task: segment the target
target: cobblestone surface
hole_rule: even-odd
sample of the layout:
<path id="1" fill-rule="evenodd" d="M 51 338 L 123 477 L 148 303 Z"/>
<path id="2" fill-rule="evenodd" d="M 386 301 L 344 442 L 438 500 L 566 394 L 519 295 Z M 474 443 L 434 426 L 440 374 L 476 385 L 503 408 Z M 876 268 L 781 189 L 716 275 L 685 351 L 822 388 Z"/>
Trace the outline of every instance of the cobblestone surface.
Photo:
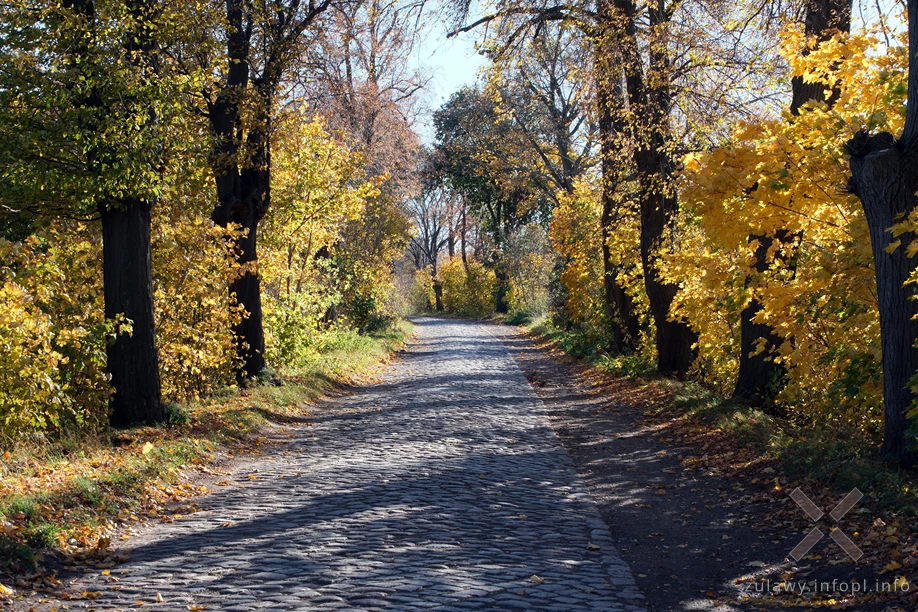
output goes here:
<path id="1" fill-rule="evenodd" d="M 114 591 L 99 575 L 85 578 L 79 588 L 105 591 L 98 599 L 84 605 L 102 610 L 134 608 L 141 599 L 145 609 L 274 610 L 578 610 L 643 611 L 643 600 L 572 463 L 549 424 L 540 401 L 500 341 L 479 323 L 421 318 L 416 321 L 417 340 L 384 375 L 380 383 L 320 405 L 314 424 L 297 430 L 292 444 L 238 468 L 232 477 L 236 485 L 205 500 L 206 510 L 171 524 L 160 524 L 138 537 L 129 562 L 110 571 L 121 580 Z"/>

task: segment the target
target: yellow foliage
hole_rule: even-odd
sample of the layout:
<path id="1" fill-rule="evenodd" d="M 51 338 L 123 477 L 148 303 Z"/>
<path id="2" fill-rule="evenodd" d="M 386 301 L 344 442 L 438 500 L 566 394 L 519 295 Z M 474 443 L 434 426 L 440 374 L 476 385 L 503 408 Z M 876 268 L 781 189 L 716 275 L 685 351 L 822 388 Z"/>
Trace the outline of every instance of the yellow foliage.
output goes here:
<path id="1" fill-rule="evenodd" d="M 443 308 L 448 312 L 473 316 L 484 316 L 493 312 L 495 305 L 495 294 L 497 286 L 496 277 L 494 271 L 485 267 L 481 262 L 469 259 L 465 265 L 459 256 L 450 259 L 442 266 L 439 274 L 443 289 Z"/>
<path id="2" fill-rule="evenodd" d="M 425 267 L 415 272 L 409 292 L 409 299 L 411 310 L 418 313 L 428 310 L 434 305 L 435 297 L 433 286 L 434 280 L 430 268 Z"/>
<path id="3" fill-rule="evenodd" d="M 105 367 L 105 348 L 115 329 L 115 323 L 104 321 L 101 280 L 101 249 L 98 229 L 81 224 L 52 225 L 18 243 L 0 239 L 0 359 L 0 433 L 10 434 L 31 430 L 58 430 L 62 427 L 76 425 L 92 429 L 104 425 L 107 419 L 107 401 L 111 392 Z"/>
<path id="4" fill-rule="evenodd" d="M 573 194 L 558 192 L 559 203 L 554 212 L 549 235 L 555 249 L 561 257 L 564 264 L 560 279 L 568 294 L 564 307 L 566 315 L 589 335 L 599 340 L 609 332 L 609 323 L 605 305 L 604 270 L 602 258 L 601 198 L 600 185 L 583 179 L 577 183 Z M 632 214 L 621 214 L 609 235 L 610 262 L 619 269 L 617 279 L 634 299 L 638 313 L 646 319 L 646 304 L 640 266 L 640 254 L 637 248 L 639 231 L 638 219 Z M 627 205 L 623 202 L 621 206 L 624 211 Z"/>
<path id="5" fill-rule="evenodd" d="M 163 398 L 174 401 L 187 401 L 205 396 L 221 385 L 232 383 L 236 353 L 236 341 L 232 329 L 241 320 L 242 309 L 229 300 L 229 285 L 242 271 L 230 246 L 232 233 L 239 230 L 220 228 L 199 212 L 178 206 L 172 208 L 165 204 L 157 209 L 153 235 L 154 296 L 156 322 L 156 331 Z"/>
<path id="6" fill-rule="evenodd" d="M 565 314 L 575 323 L 596 336 L 600 335 L 606 324 L 604 301 L 603 268 L 601 245 L 601 229 L 600 225 L 601 205 L 598 193 L 585 183 L 579 183 L 573 195 L 562 195 L 553 215 L 550 231 L 550 237 L 555 248 L 565 263 L 560 279 L 569 295 L 564 306 Z"/>
<path id="7" fill-rule="evenodd" d="M 903 125 L 907 61 L 904 39 L 884 53 L 874 34 L 839 35 L 815 48 L 796 28 L 784 33 L 784 54 L 796 74 L 838 89 L 838 96 L 832 108 L 822 101 L 809 102 L 798 115 L 738 123 L 731 145 L 686 157 L 682 198 L 689 212 L 682 220 L 681 243 L 666 258 L 666 276 L 682 288 L 674 304 L 674 314 L 686 317 L 699 334 L 701 355 L 709 376 L 726 389 L 734 380 L 739 343 L 739 313 L 754 298 L 763 305 L 756 320 L 770 324 L 784 341 L 775 358 L 787 368 L 789 381 L 780 397 L 794 414 L 806 419 L 873 430 L 880 420 L 882 400 L 879 331 L 870 240 L 860 203 L 846 188 L 849 175 L 844 145 L 858 129 L 898 132 Z M 765 273 L 754 272 L 756 236 L 783 236 L 769 249 Z M 812 49 L 807 56 L 799 52 L 805 45 Z"/>
<path id="8" fill-rule="evenodd" d="M 275 173 L 271 207 L 263 223 L 259 268 L 263 284 L 263 300 L 268 358 L 278 364 L 303 365 L 314 357 L 327 327 L 322 321 L 326 313 L 341 302 L 347 283 L 337 283 L 334 257 L 341 244 L 342 234 L 348 223 L 357 219 L 366 209 L 367 200 L 378 195 L 379 180 L 364 180 L 361 166 L 362 158 L 327 133 L 320 118 L 310 119 L 296 110 L 281 118 L 274 142 Z"/>

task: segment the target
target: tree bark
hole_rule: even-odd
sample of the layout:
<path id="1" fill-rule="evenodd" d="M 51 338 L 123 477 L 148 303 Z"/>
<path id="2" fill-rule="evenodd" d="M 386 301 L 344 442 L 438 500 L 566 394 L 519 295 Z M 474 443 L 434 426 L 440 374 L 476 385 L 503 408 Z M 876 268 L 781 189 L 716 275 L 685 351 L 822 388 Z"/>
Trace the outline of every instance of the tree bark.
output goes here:
<path id="1" fill-rule="evenodd" d="M 241 227 L 244 233 L 236 239 L 237 262 L 250 266 L 245 273 L 230 285 L 230 293 L 234 300 L 245 309 L 245 316 L 234 328 L 238 344 L 237 353 L 240 359 L 240 378 L 256 376 L 265 368 L 263 320 L 259 274 L 254 267 L 257 263 L 257 226 L 268 208 L 270 171 L 266 166 L 261 169 L 248 169 L 241 172 L 234 168 L 217 175 L 217 194 L 221 204 L 216 207 L 212 215 L 214 222 L 224 227 L 232 223 Z"/>
<path id="2" fill-rule="evenodd" d="M 741 342 L 739 368 L 737 379 L 732 397 L 754 405 L 767 406 L 772 402 L 784 369 L 773 360 L 774 352 L 782 340 L 768 324 L 755 322 L 755 317 L 763 308 L 760 302 L 753 298 L 741 313 Z M 749 240 L 757 240 L 758 244 L 755 254 L 755 269 L 758 274 L 764 273 L 767 267 L 767 253 L 774 241 L 765 235 L 753 236 Z M 760 339 L 765 339 L 765 346 L 761 352 L 756 352 Z M 756 281 L 751 277 L 747 277 L 744 285 L 748 288 Z"/>
<path id="3" fill-rule="evenodd" d="M 612 208 L 614 204 L 611 198 L 606 195 L 604 185 L 603 204 L 601 227 L 604 290 L 606 311 L 610 324 L 612 338 L 610 349 L 617 354 L 629 354 L 634 352 L 637 348 L 640 335 L 640 325 L 634 309 L 634 303 L 632 298 L 618 281 L 619 267 L 612 262 L 610 249 L 608 243 L 613 229 L 612 220 Z"/>
<path id="4" fill-rule="evenodd" d="M 441 281 L 435 279 L 433 282 L 433 287 L 435 299 L 435 308 L 437 312 L 441 312 L 444 310 L 443 299 L 443 287 Z"/>
<path id="5" fill-rule="evenodd" d="M 697 336 L 685 321 L 670 319 L 670 309 L 679 287 L 661 280 L 658 266 L 658 253 L 666 228 L 672 222 L 668 219 L 675 209 L 675 202 L 659 193 L 648 192 L 646 187 L 641 199 L 641 252 L 646 292 L 656 330 L 655 338 L 658 355 L 658 371 L 668 375 L 685 375 L 696 357 Z M 638 166 L 649 181 L 656 175 L 655 163 L 645 161 Z"/>
<path id="6" fill-rule="evenodd" d="M 887 457 L 905 466 L 914 466 L 918 458 L 914 449 L 915 435 L 909 435 L 910 420 L 907 415 L 916 396 L 907 386 L 918 370 L 918 324 L 915 320 L 918 310 L 914 285 L 903 286 L 918 262 L 915 258 L 907 257 L 904 244 L 889 254 L 886 249 L 891 239 L 887 229 L 913 211 L 918 202 L 918 104 L 908 104 L 906 110 L 906 119 L 902 134 L 898 142 L 887 132 L 870 137 L 866 132 L 859 132 L 848 144 L 851 172 L 849 190 L 861 199 L 869 230 L 874 260 L 881 331 L 884 389 L 885 426 L 882 453 Z M 914 61 L 918 48 L 918 0 L 907 0 L 908 17 L 909 61 L 907 100 L 918 100 L 918 62 Z"/>
<path id="7" fill-rule="evenodd" d="M 161 388 L 155 330 L 152 277 L 151 240 L 151 208 L 149 204 L 136 199 L 122 201 L 119 207 L 105 207 L 100 211 L 103 237 L 103 277 L 105 318 L 110 319 L 120 315 L 130 319 L 132 332 L 118 334 L 114 342 L 107 347 L 107 366 L 115 392 L 110 402 L 112 426 L 123 426 L 147 422 L 162 421 L 165 416 L 161 399 Z"/>
<path id="8" fill-rule="evenodd" d="M 892 240 L 889 228 L 913 211 L 918 201 L 918 151 L 902 141 L 896 143 L 890 134 L 883 133 L 870 137 L 862 131 L 849 142 L 850 161 L 852 176 L 849 188 L 861 199 L 869 229 L 876 276 L 882 348 L 885 429 L 881 454 L 908 467 L 916 464 L 915 436 L 907 434 L 910 423 L 907 414 L 916 397 L 909 387 L 909 382 L 918 372 L 918 322 L 914 321 L 918 313 L 916 285 L 904 285 L 918 264 L 918 259 L 907 256 L 905 243 L 890 253 L 886 251 Z M 913 2 L 909 2 L 910 30 L 914 28 L 912 20 Z"/>
<path id="9" fill-rule="evenodd" d="M 152 280 L 151 215 L 152 203 L 138 198 L 119 198 L 111 194 L 104 194 L 98 206 L 101 220 L 103 244 L 103 282 L 104 314 L 107 320 L 120 316 L 129 320 L 131 333 L 119 333 L 106 350 L 106 366 L 114 392 L 109 404 L 111 424 L 117 427 L 162 421 L 165 417 L 161 394 L 161 383 L 156 342 Z M 143 65 L 154 48 L 150 22 L 150 8 L 138 2 L 127 2 L 136 30 L 126 34 L 123 45 L 136 70 L 146 70 L 150 67 Z M 96 35 L 97 12 L 93 0 L 66 0 L 61 6 L 76 13 L 86 33 L 72 50 L 74 63 L 92 56 L 87 47 Z M 105 173 L 104 166 L 119 154 L 105 147 L 97 147 L 87 153 L 89 166 L 99 174 Z M 76 105 L 96 110 L 106 108 L 102 91 L 92 88 Z M 150 109 L 146 112 L 147 128 L 155 124 L 156 114 Z M 136 102 L 126 95 L 121 101 L 126 107 Z M 98 127 L 94 122 L 83 126 L 94 131 Z"/>
<path id="10" fill-rule="evenodd" d="M 495 305 L 495 312 L 501 314 L 505 314 L 509 312 L 509 306 L 507 298 L 509 291 L 509 278 L 502 260 L 495 267 L 496 288 Z"/>
<path id="11" fill-rule="evenodd" d="M 242 109 L 250 80 L 249 63 L 251 29 L 244 24 L 244 3 L 240 0 L 228 0 L 226 5 L 229 28 L 226 42 L 228 62 L 226 81 L 208 113 L 214 141 L 211 163 L 214 173 L 218 203 L 212 213 L 214 222 L 224 228 L 234 223 L 245 232 L 236 239 L 238 262 L 250 266 L 229 288 L 232 299 L 246 311 L 243 318 L 234 328 L 240 367 L 236 377 L 240 380 L 257 375 L 265 368 L 265 351 L 260 284 L 257 269 L 257 225 L 267 210 L 270 200 L 270 166 L 269 133 L 272 108 L 271 84 L 264 81 L 254 97 L 259 113 L 249 127 L 248 144 L 255 153 L 241 167 L 239 135 Z"/>

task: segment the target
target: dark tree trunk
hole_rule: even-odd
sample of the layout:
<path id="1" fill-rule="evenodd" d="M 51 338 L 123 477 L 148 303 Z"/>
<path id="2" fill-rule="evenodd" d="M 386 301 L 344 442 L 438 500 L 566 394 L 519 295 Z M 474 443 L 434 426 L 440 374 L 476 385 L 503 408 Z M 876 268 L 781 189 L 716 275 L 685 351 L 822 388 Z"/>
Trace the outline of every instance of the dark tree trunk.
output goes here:
<path id="1" fill-rule="evenodd" d="M 914 466 L 918 458 L 914 449 L 914 435 L 908 435 L 910 420 L 907 415 L 915 397 L 907 385 L 918 371 L 918 323 L 914 320 L 918 312 L 915 285 L 902 286 L 918 263 L 918 259 L 907 257 L 905 243 L 889 254 L 886 249 L 891 240 L 888 228 L 913 212 L 918 200 L 918 104 L 908 104 L 905 125 L 898 143 L 888 132 L 869 137 L 864 131 L 856 135 L 848 144 L 852 177 L 848 188 L 861 199 L 869 230 L 874 260 L 881 331 L 884 389 L 885 428 L 882 454 L 906 466 Z M 918 63 L 914 59 L 918 49 L 918 0 L 909 0 L 907 4 L 909 45 L 908 100 L 918 100 Z"/>
<path id="2" fill-rule="evenodd" d="M 768 324 L 755 322 L 754 319 L 763 306 L 753 298 L 741 313 L 741 344 L 738 376 L 732 397 L 752 404 L 764 406 L 771 404 L 785 369 L 773 360 L 775 349 L 780 345 L 781 339 Z M 751 236 L 749 240 L 758 240 L 758 245 L 755 255 L 755 268 L 757 273 L 763 274 L 767 267 L 767 252 L 773 243 L 772 239 L 766 236 Z M 760 339 L 764 339 L 765 345 L 761 352 L 756 353 Z M 751 277 L 747 277 L 745 282 L 747 289 L 755 280 Z"/>
<path id="3" fill-rule="evenodd" d="M 502 262 L 495 267 L 496 289 L 495 312 L 502 314 L 508 313 L 509 309 L 507 298 L 509 290 L 508 286 L 509 282 L 509 278 Z"/>
<path id="4" fill-rule="evenodd" d="M 669 375 L 684 375 L 692 365 L 696 356 L 695 345 L 698 337 L 684 321 L 670 320 L 670 309 L 679 287 L 661 280 L 657 265 L 658 251 L 666 229 L 670 222 L 669 217 L 675 206 L 675 202 L 658 193 L 646 193 L 647 187 L 641 198 L 641 254 L 644 273 L 645 287 L 656 330 L 656 345 L 658 353 L 658 369 L 661 373 Z M 645 173 L 655 165 L 644 162 L 638 166 Z M 647 180 L 656 175 L 656 171 L 652 171 L 647 174 Z"/>
<path id="5" fill-rule="evenodd" d="M 850 188 L 861 200 L 869 228 L 874 261 L 880 321 L 884 386 L 885 429 L 882 455 L 907 466 L 915 465 L 914 435 L 907 435 L 909 424 L 907 414 L 915 398 L 908 385 L 918 371 L 918 323 L 914 320 L 918 313 L 915 285 L 903 286 L 918 263 L 918 259 L 907 256 L 905 243 L 891 253 L 886 250 L 892 239 L 888 229 L 912 211 L 918 203 L 918 151 L 913 147 L 902 147 L 903 142 L 895 143 L 891 135 L 885 133 L 870 137 L 860 132 L 849 144 L 852 177 Z"/>
<path id="6" fill-rule="evenodd" d="M 605 305 L 611 328 L 612 336 L 611 340 L 612 344 L 611 349 L 616 354 L 629 354 L 636 350 L 640 334 L 640 324 L 635 313 L 633 300 L 622 285 L 618 281 L 619 268 L 612 262 L 610 249 L 608 244 L 613 228 L 612 224 L 614 201 L 606 192 L 605 178 L 603 192 L 603 208 L 601 222 L 601 232 Z"/>
<path id="7" fill-rule="evenodd" d="M 839 32 L 850 32 L 852 0 L 808 0 L 804 26 L 805 32 L 808 36 L 814 36 L 818 42 L 824 42 Z M 805 83 L 802 76 L 794 76 L 792 80 L 792 100 L 790 108 L 792 114 L 797 115 L 804 104 L 810 101 L 827 101 L 830 106 L 834 105 L 840 92 L 836 90 L 826 100 L 826 87 L 819 82 Z"/>
<path id="8" fill-rule="evenodd" d="M 601 27 L 599 34 L 594 42 L 596 71 L 595 81 L 598 110 L 602 176 L 602 198 L 601 231 L 605 307 L 611 333 L 611 351 L 618 354 L 630 353 L 636 350 L 640 332 L 639 324 L 632 299 L 618 281 L 619 268 L 612 262 L 609 243 L 614 227 L 617 207 L 616 192 L 622 172 L 617 154 L 616 140 L 625 132 L 616 119 L 616 109 L 622 106 L 621 69 L 615 67 L 614 34 L 606 27 Z M 599 7 L 601 24 L 611 24 L 608 2 L 602 2 Z"/>
<path id="9" fill-rule="evenodd" d="M 669 124 L 672 101 L 668 79 L 671 68 L 666 45 L 659 42 L 651 45 L 647 68 L 652 74 L 645 78 L 643 61 L 636 30 L 636 4 L 631 0 L 613 0 L 612 4 L 618 13 L 612 25 L 619 28 L 618 38 L 630 114 L 635 118 L 628 129 L 635 142 L 634 165 L 640 187 L 640 245 L 645 287 L 656 332 L 655 341 L 658 353 L 658 370 L 663 374 L 684 375 L 694 362 L 697 337 L 685 321 L 670 319 L 670 309 L 679 287 L 663 280 L 658 269 L 659 251 L 667 231 L 671 229 L 678 205 L 673 177 L 674 163 L 669 154 Z M 660 36 L 668 27 L 668 17 L 662 3 L 649 5 L 647 11 L 648 23 L 655 36 Z"/>
<path id="10" fill-rule="evenodd" d="M 463 204 L 460 239 L 461 256 L 464 268 L 467 273 L 468 269 L 466 236 L 467 232 L 466 219 L 466 210 L 464 202 Z"/>
<path id="11" fill-rule="evenodd" d="M 741 330 L 739 371 L 733 397 L 747 402 L 766 406 L 772 403 L 776 394 L 780 390 L 778 382 L 784 374 L 784 368 L 774 362 L 773 355 L 782 340 L 769 325 L 752 321 L 763 306 L 754 298 L 741 313 Z M 805 33 L 821 42 L 827 40 L 840 31 L 850 32 L 851 0 L 809 0 L 805 20 Z M 836 90 L 826 99 L 826 88 L 820 83 L 805 83 L 802 77 L 796 75 L 792 80 L 792 99 L 790 111 L 796 117 L 805 103 L 813 101 L 827 101 L 832 106 L 840 93 Z M 755 270 L 761 275 L 767 267 L 766 253 L 774 238 L 767 236 L 751 235 L 750 242 L 757 239 L 760 245 L 755 254 Z M 785 232 L 778 231 L 775 238 L 783 241 Z M 765 343 L 764 350 L 756 351 L 762 339 Z M 746 278 L 746 286 L 750 287 L 752 279 Z"/>
<path id="12" fill-rule="evenodd" d="M 224 228 L 234 223 L 247 232 L 236 240 L 239 264 L 252 264 L 257 261 L 257 225 L 267 210 L 270 200 L 270 120 L 272 109 L 272 84 L 264 80 L 260 81 L 253 97 L 259 114 L 249 127 L 247 145 L 254 154 L 241 169 L 238 157 L 242 144 L 239 140 L 241 113 L 250 79 L 249 62 L 251 28 L 245 25 L 245 4 L 240 0 L 227 0 L 226 6 L 229 29 L 226 43 L 228 60 L 226 81 L 216 99 L 209 107 L 209 118 L 214 141 L 211 163 L 215 176 L 217 204 L 212 214 L 213 221 Z M 257 271 L 250 269 L 229 288 L 232 298 L 245 309 L 244 319 L 234 328 L 240 367 L 236 377 L 241 380 L 259 374 L 265 367 L 265 352 L 260 284 Z"/>
<path id="13" fill-rule="evenodd" d="M 441 312 L 444 310 L 443 301 L 443 288 L 442 283 L 438 280 L 434 280 L 433 285 L 434 294 L 435 298 L 435 308 L 437 312 Z"/>
<path id="14" fill-rule="evenodd" d="M 101 210 L 103 242 L 103 276 L 105 311 L 106 319 L 122 315 L 131 321 L 132 333 L 120 333 L 107 349 L 107 366 L 115 392 L 111 400 L 111 424 L 117 426 L 163 421 L 165 415 L 161 399 L 161 388 L 155 332 L 152 278 L 151 243 L 151 216 L 149 204 L 137 200 L 122 201 L 120 207 Z"/>
<path id="15" fill-rule="evenodd" d="M 120 198 L 107 194 L 99 205 L 103 244 L 103 281 L 104 313 L 107 320 L 123 316 L 131 326 L 131 333 L 119 333 L 106 350 L 106 365 L 114 392 L 110 401 L 110 423 L 117 427 L 162 421 L 165 417 L 161 394 L 161 384 L 156 343 L 152 275 L 151 230 L 151 203 L 137 198 Z M 144 65 L 155 46 L 152 39 L 149 8 L 137 2 L 129 2 L 125 5 L 132 17 L 136 30 L 125 36 L 124 47 L 137 71 L 146 71 L 150 67 Z M 96 35 L 96 8 L 93 0 L 67 0 L 61 5 L 76 14 L 80 28 L 85 28 L 85 34 L 70 51 L 75 64 L 93 56 L 87 47 Z M 105 172 L 105 160 L 112 161 L 118 154 L 104 147 L 97 147 L 87 153 L 89 164 L 99 175 Z M 92 87 L 76 105 L 96 110 L 107 108 L 102 92 Z M 151 108 L 147 113 L 147 128 L 155 124 L 155 114 Z M 120 101 L 127 107 L 137 102 L 127 97 Z M 93 130 L 99 128 L 93 121 L 83 126 Z"/>
<path id="16" fill-rule="evenodd" d="M 217 191 L 220 204 L 213 212 L 213 220 L 224 228 L 231 223 L 239 225 L 246 232 L 237 238 L 236 245 L 239 263 L 250 264 L 257 262 L 257 227 L 267 208 L 269 171 L 265 168 L 260 170 L 249 170 L 238 173 L 233 170 L 217 176 Z M 234 328 L 238 344 L 238 353 L 241 363 L 240 378 L 256 376 L 265 368 L 263 320 L 261 301 L 260 280 L 257 272 L 249 269 L 230 286 L 232 298 L 245 309 L 245 317 Z"/>

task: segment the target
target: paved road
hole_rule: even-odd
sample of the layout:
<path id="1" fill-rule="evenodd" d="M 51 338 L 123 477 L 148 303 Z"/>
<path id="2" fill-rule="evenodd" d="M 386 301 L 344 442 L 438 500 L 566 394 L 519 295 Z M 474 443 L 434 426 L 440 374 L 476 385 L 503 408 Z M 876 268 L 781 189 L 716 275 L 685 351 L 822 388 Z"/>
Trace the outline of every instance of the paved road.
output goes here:
<path id="1" fill-rule="evenodd" d="M 416 340 L 380 383 L 317 407 L 315 424 L 298 430 L 292 443 L 240 468 L 232 475 L 236 485 L 205 499 L 207 510 L 171 524 L 157 525 L 138 539 L 129 562 L 111 571 L 120 578 L 119 591 L 108 591 L 88 605 L 105 610 L 136 607 L 138 599 L 147 602 L 143 609 L 278 610 L 585 610 L 640 611 L 643 600 L 572 463 L 549 425 L 540 401 L 502 344 L 480 323 L 419 318 Z M 83 589 L 109 589 L 100 577 L 86 579 Z"/>

